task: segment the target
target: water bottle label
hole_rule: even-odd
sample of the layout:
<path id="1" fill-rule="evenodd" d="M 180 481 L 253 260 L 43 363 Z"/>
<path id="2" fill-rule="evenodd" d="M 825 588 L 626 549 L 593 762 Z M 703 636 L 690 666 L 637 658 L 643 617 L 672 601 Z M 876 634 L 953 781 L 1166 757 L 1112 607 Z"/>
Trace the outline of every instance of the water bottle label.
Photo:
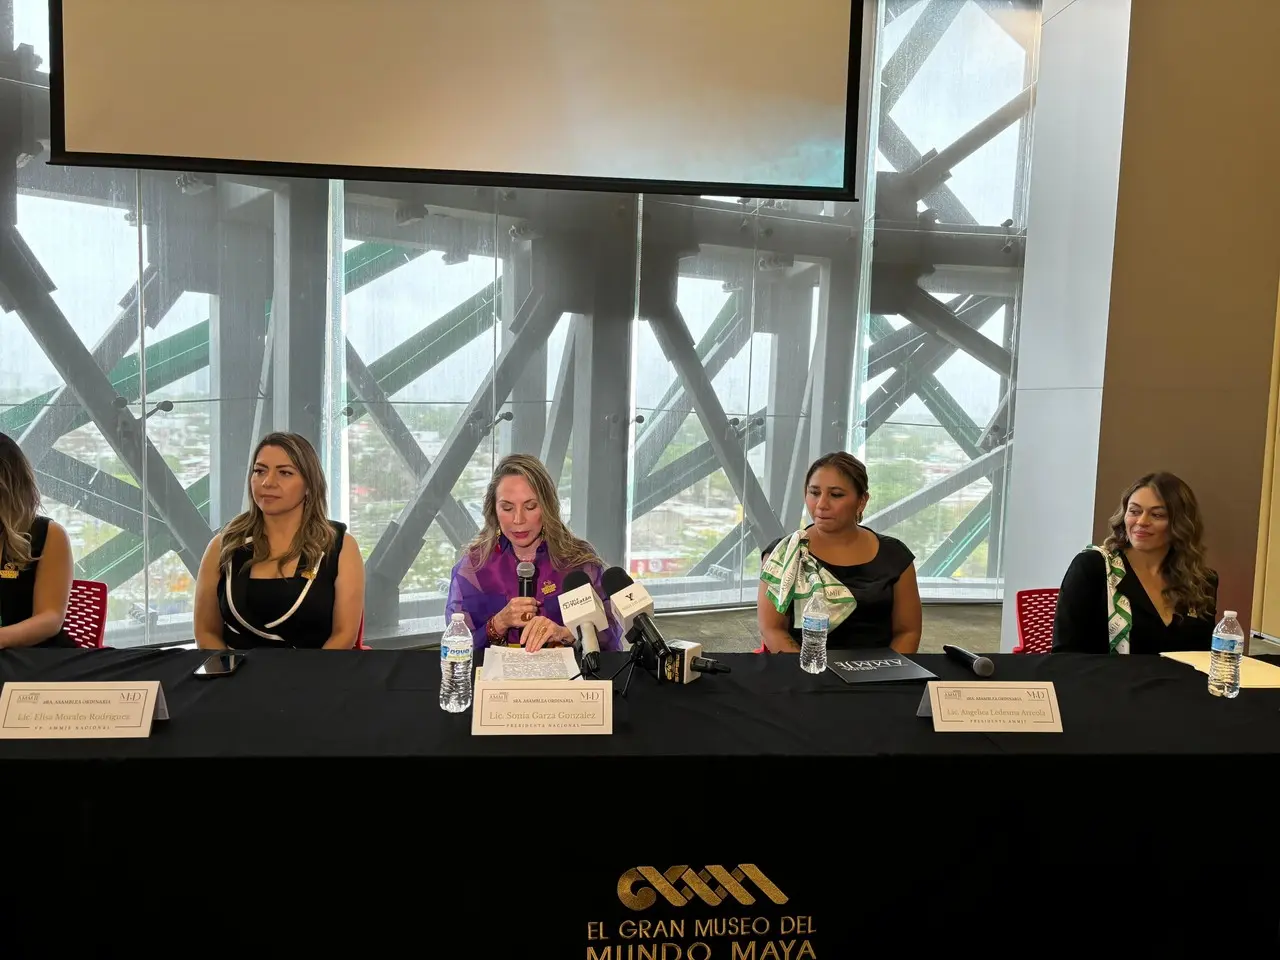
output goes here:
<path id="1" fill-rule="evenodd" d="M 1215 634 L 1212 639 L 1212 651 L 1233 654 L 1242 652 L 1243 646 L 1243 640 L 1237 637 L 1223 636 Z"/>
<path id="2" fill-rule="evenodd" d="M 460 663 L 469 662 L 472 658 L 472 651 L 470 642 L 462 643 L 455 641 L 444 640 L 441 644 L 441 662 Z"/>
<path id="3" fill-rule="evenodd" d="M 827 632 L 830 620 L 826 617 L 805 616 L 803 619 L 803 631 Z"/>

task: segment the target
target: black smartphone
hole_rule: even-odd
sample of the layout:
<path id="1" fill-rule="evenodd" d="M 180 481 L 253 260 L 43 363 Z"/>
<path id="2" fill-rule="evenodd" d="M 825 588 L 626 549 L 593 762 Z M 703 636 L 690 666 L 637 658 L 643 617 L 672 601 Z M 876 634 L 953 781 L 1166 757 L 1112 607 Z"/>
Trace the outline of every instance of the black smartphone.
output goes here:
<path id="1" fill-rule="evenodd" d="M 199 678 L 212 678 L 228 676 L 234 673 L 246 658 L 243 654 L 227 652 L 210 655 L 196 668 L 193 675 Z"/>

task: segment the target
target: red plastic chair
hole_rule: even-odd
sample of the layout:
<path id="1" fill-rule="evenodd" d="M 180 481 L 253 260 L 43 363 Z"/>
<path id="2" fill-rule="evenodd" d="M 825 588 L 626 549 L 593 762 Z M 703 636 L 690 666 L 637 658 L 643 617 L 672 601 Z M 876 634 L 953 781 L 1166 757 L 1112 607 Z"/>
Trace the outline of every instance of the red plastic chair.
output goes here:
<path id="1" fill-rule="evenodd" d="M 365 645 L 363 641 L 364 625 L 364 616 L 362 612 L 362 617 L 358 628 L 357 637 L 353 649 L 360 650 L 369 650 L 370 648 Z"/>
<path id="2" fill-rule="evenodd" d="M 1041 588 L 1018 591 L 1015 598 L 1018 644 L 1012 653 L 1050 653 L 1052 649 L 1053 627 L 1060 588 Z"/>
<path id="3" fill-rule="evenodd" d="M 73 580 L 65 617 L 62 629 L 79 647 L 90 649 L 101 649 L 105 634 L 107 609 L 108 589 L 106 583 L 84 580 Z"/>

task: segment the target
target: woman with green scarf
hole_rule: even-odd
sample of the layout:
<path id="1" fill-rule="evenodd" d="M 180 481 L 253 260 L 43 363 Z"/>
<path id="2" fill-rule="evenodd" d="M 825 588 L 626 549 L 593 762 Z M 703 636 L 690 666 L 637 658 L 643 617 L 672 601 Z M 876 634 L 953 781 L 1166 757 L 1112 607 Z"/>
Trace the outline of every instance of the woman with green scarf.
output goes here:
<path id="1" fill-rule="evenodd" d="M 815 590 L 822 589 L 830 610 L 828 649 L 887 648 L 906 654 L 918 651 L 922 628 L 922 613 L 913 553 L 900 541 L 860 525 L 869 497 L 866 466 L 847 452 L 835 452 L 815 460 L 805 476 L 806 507 L 812 523 L 764 548 L 756 615 L 764 643 L 762 651 L 799 653 L 801 632 L 797 623 L 805 602 Z"/>

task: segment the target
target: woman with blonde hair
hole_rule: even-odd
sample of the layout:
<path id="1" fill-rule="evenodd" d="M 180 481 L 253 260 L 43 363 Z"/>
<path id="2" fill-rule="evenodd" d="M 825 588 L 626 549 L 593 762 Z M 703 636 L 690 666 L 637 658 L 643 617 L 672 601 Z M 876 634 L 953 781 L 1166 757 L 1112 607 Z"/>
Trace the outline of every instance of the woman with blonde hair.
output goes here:
<path id="1" fill-rule="evenodd" d="M 511 454 L 499 462 L 488 485 L 483 502 L 484 527 L 452 570 L 445 619 L 458 612 L 465 614 L 477 650 L 490 645 L 521 646 L 531 652 L 546 646 L 572 646 L 575 638 L 563 624 L 558 604 L 565 576 L 576 569 L 585 572 L 602 599 L 601 577 L 605 566 L 590 543 L 573 535 L 562 522 L 556 486 L 542 463 L 531 455 Z M 518 563 L 527 562 L 534 564 L 534 597 L 519 597 Z M 611 616 L 609 629 L 598 633 L 600 650 L 621 650 L 621 632 Z"/>
<path id="2" fill-rule="evenodd" d="M 0 432 L 0 649 L 26 647 L 76 647 L 75 643 L 62 631 L 72 584 L 73 568 L 69 538 L 61 525 L 39 514 L 41 499 L 33 469 L 17 442 Z"/>
<path id="3" fill-rule="evenodd" d="M 356 543 L 343 524 L 327 519 L 327 485 L 318 456 L 309 441 L 297 434 L 276 432 L 263 437 L 254 452 L 248 480 L 249 508 L 226 524 L 206 549 L 196 583 L 195 636 L 201 648 L 215 649 L 255 647 L 349 649 L 354 647 L 363 617 L 364 565 Z"/>
<path id="4" fill-rule="evenodd" d="M 1101 546 L 1091 545 L 1076 556 L 1064 576 L 1055 613 L 1053 651 L 1122 654 L 1210 649 L 1216 614 L 1218 577 L 1205 563 L 1202 520 L 1195 495 L 1186 483 L 1171 473 L 1158 472 L 1141 477 L 1126 490 L 1110 522 L 1111 532 Z"/>

